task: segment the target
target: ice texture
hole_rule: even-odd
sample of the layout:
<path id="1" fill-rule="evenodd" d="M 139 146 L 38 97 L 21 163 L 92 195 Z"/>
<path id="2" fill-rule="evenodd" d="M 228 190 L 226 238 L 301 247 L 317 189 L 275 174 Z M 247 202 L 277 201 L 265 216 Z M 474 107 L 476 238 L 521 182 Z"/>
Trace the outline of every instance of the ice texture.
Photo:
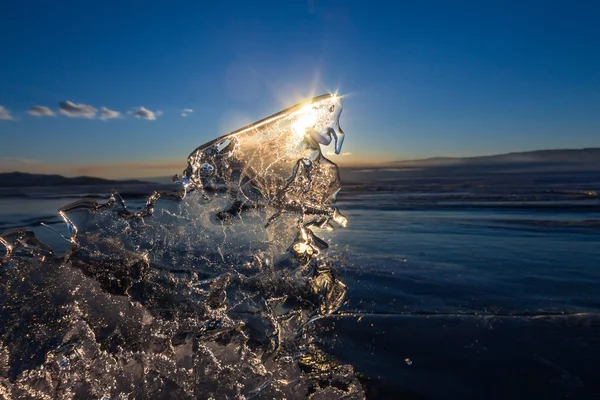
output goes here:
<path id="1" fill-rule="evenodd" d="M 187 168 L 173 179 L 182 185 L 180 190 L 152 192 L 142 209 L 131 210 L 119 193 L 113 191 L 105 203 L 84 198 L 58 210 L 68 228 L 69 250 L 61 256 L 25 228 L 0 234 L 0 305 L 0 398 L 69 399 L 250 399 L 275 398 L 362 399 L 365 394 L 351 366 L 339 363 L 318 345 L 316 319 L 332 317 L 344 303 L 347 287 L 338 277 L 327 252 L 328 242 L 319 236 L 319 231 L 347 225 L 347 220 L 335 206 L 335 197 L 341 187 L 338 166 L 323 156 L 320 145 L 332 145 L 339 154 L 345 136 L 339 125 L 342 103 L 340 96 L 328 94 L 314 98 L 200 146 L 189 155 Z"/>

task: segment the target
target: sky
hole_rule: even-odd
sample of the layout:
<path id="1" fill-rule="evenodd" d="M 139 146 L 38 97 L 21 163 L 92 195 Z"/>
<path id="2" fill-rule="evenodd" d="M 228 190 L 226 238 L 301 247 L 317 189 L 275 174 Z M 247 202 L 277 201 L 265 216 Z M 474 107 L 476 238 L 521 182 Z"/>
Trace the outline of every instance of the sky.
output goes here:
<path id="1" fill-rule="evenodd" d="M 0 12 L 0 36 L 2 40 L 0 70 L 0 172 L 13 170 L 122 178 L 172 175 L 184 169 L 187 155 L 200 144 L 315 95 L 335 91 L 344 97 L 341 125 L 346 134 L 342 156 L 326 156 L 343 165 L 359 165 L 440 156 L 470 156 L 539 149 L 600 147 L 600 3 L 592 1 L 350 1 L 293 0 L 279 1 L 102 1 L 5 1 Z"/>

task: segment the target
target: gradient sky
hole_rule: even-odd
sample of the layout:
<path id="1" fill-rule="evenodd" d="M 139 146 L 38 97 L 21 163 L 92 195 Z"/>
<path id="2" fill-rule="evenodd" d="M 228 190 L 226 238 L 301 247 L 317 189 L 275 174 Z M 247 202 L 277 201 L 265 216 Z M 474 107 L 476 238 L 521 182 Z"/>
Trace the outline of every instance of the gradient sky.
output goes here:
<path id="1" fill-rule="evenodd" d="M 167 2 L 99 1 L 4 1 L 0 13 L 0 35 L 2 42 L 0 81 L 0 171 L 25 170 L 117 177 L 167 175 L 182 171 L 189 151 L 210 139 L 285 108 L 308 96 L 336 91 L 345 96 L 341 124 L 346 134 L 344 155 L 331 158 L 345 164 L 441 156 L 465 156 L 547 148 L 600 147 L 600 3 L 592 1 L 286 1 L 171 1 Z M 33 106 L 48 107 L 55 116 L 29 115 Z M 99 119 L 101 107 L 121 113 L 120 118 Z M 59 113 L 60 101 L 99 109 L 94 119 L 88 109 L 63 103 L 63 113 Z M 32 113 L 43 114 L 49 111 L 37 107 Z M 183 117 L 182 109 L 194 110 Z"/>

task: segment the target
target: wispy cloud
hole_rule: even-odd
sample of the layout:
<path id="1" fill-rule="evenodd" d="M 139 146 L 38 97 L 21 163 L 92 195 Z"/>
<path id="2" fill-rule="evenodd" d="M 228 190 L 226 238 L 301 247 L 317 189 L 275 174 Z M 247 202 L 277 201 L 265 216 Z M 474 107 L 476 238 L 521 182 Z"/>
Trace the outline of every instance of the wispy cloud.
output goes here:
<path id="1" fill-rule="evenodd" d="M 337 156 L 349 156 L 353 154 L 354 153 L 348 152 L 344 152 L 342 153 L 341 153 Z M 336 155 L 336 153 L 332 151 L 329 151 L 325 154 L 328 155 L 332 156 Z"/>
<path id="2" fill-rule="evenodd" d="M 121 115 L 121 113 L 117 111 L 111 110 L 105 107 L 102 107 L 100 111 L 100 119 L 105 120 L 119 118 Z"/>
<path id="3" fill-rule="evenodd" d="M 190 114 L 194 112 L 194 110 L 190 108 L 186 108 L 182 110 L 181 113 L 182 116 L 185 117 Z"/>
<path id="4" fill-rule="evenodd" d="M 24 164 L 29 165 L 37 164 L 40 162 L 39 161 L 31 159 L 19 157 L 0 157 L 0 165 L 20 165 Z"/>
<path id="5" fill-rule="evenodd" d="M 13 118 L 9 111 L 2 106 L 0 104 L 0 120 L 13 120 Z"/>
<path id="6" fill-rule="evenodd" d="M 139 107 L 139 108 L 132 111 L 131 110 L 131 114 L 137 118 L 140 118 L 148 120 L 156 120 L 156 117 L 162 115 L 162 111 L 152 112 L 154 111 L 149 110 L 142 106 Z"/>
<path id="7" fill-rule="evenodd" d="M 85 118 L 92 119 L 96 117 L 97 109 L 89 105 L 72 103 L 71 101 L 65 101 L 59 103 L 59 112 L 62 114 L 71 118 Z"/>
<path id="8" fill-rule="evenodd" d="M 42 116 L 55 116 L 55 113 L 50 108 L 43 106 L 33 106 L 27 111 L 29 115 L 41 117 Z"/>

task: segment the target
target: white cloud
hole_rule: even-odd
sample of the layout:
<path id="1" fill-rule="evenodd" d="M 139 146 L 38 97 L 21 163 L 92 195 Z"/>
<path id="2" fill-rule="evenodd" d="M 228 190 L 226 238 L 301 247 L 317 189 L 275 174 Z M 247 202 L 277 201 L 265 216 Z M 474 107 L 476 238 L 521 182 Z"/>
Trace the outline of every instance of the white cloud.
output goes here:
<path id="1" fill-rule="evenodd" d="M 30 158 L 18 157 L 0 157 L 0 165 L 4 165 L 3 166 L 19 164 L 19 165 L 26 164 L 26 165 L 39 164 L 39 160 L 34 160 Z"/>
<path id="2" fill-rule="evenodd" d="M 0 104 L 0 120 L 13 120 L 13 118 L 9 111 L 2 106 Z"/>
<path id="3" fill-rule="evenodd" d="M 140 118 L 148 120 L 156 120 L 156 116 L 158 116 L 162 115 L 162 111 L 152 112 L 154 111 L 149 110 L 142 106 L 137 109 L 132 111 L 131 110 L 131 114 L 135 116 L 136 118 Z"/>
<path id="4" fill-rule="evenodd" d="M 25 164 L 29 165 L 33 164 L 37 164 L 40 162 L 39 161 L 32 159 L 25 158 L 19 157 L 0 157 L 0 165 L 6 165 Z"/>
<path id="5" fill-rule="evenodd" d="M 195 112 L 194 111 L 194 110 L 190 108 L 186 108 L 182 110 L 181 113 L 182 116 L 185 117 L 191 113 Z"/>
<path id="6" fill-rule="evenodd" d="M 92 119 L 96 117 L 97 109 L 89 105 L 81 104 L 76 104 L 69 101 L 59 102 L 59 112 L 64 115 L 73 118 L 85 118 Z"/>
<path id="7" fill-rule="evenodd" d="M 354 153 L 348 152 L 344 152 L 338 155 L 339 156 L 349 156 L 353 154 Z M 332 151 L 329 151 L 325 154 L 327 155 L 331 155 L 329 156 L 336 155 L 336 153 Z"/>
<path id="8" fill-rule="evenodd" d="M 105 107 L 102 107 L 100 111 L 100 119 L 105 120 L 119 118 L 121 115 L 121 113 L 117 111 L 111 110 Z"/>
<path id="9" fill-rule="evenodd" d="M 32 115 L 33 116 L 39 116 L 37 117 L 44 116 L 55 116 L 55 113 L 50 108 L 43 106 L 33 106 L 28 110 L 28 114 Z"/>

